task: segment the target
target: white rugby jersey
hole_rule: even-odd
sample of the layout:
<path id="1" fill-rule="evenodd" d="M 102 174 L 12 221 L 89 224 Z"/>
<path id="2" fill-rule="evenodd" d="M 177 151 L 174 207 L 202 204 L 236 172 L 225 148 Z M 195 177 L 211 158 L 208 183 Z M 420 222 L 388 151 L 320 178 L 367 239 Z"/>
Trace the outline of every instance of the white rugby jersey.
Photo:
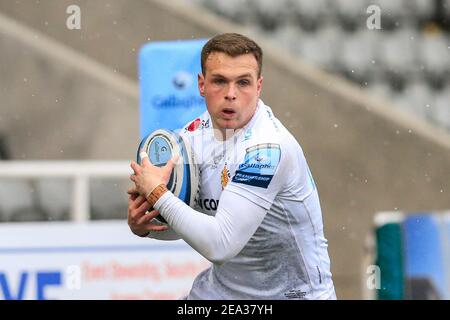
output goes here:
<path id="1" fill-rule="evenodd" d="M 214 263 L 198 275 L 187 298 L 192 299 L 336 299 L 330 268 L 330 262 L 323 230 L 322 214 L 317 189 L 300 146 L 295 139 L 273 114 L 271 108 L 259 100 L 255 114 L 246 126 L 225 141 L 215 140 L 210 115 L 206 112 L 185 127 L 180 133 L 190 141 L 199 165 L 200 177 L 200 191 L 195 211 L 168 192 L 159 199 L 155 206 L 174 230 L 163 232 L 152 232 L 149 237 L 163 239 L 182 238 L 195 249 Z"/>

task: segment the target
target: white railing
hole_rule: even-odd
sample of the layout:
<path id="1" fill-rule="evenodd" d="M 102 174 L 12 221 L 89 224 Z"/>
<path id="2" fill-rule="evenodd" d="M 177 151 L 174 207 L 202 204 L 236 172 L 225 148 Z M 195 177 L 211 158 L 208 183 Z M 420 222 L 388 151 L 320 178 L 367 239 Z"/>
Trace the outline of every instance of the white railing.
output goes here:
<path id="1" fill-rule="evenodd" d="M 121 178 L 128 177 L 132 172 L 129 161 L 68 161 L 63 160 L 59 161 L 0 161 L 0 179 L 5 178 L 28 178 L 32 179 L 41 178 L 67 178 L 71 179 L 74 186 L 71 203 L 70 217 L 73 222 L 84 222 L 90 220 L 90 210 L 89 203 L 90 199 L 89 182 L 90 178 Z"/>

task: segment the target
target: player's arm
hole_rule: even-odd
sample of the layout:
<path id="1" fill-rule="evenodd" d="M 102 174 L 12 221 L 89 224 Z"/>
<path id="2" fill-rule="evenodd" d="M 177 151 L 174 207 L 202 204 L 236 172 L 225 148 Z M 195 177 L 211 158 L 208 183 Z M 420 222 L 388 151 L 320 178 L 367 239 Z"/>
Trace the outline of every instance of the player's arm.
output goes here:
<path id="1" fill-rule="evenodd" d="M 279 170 L 280 167 L 286 168 L 286 164 L 281 165 L 280 160 L 281 153 L 279 149 L 274 149 L 274 145 L 265 144 L 261 147 L 254 146 L 263 157 L 257 157 L 259 162 L 263 161 L 265 170 L 257 180 L 257 187 L 254 180 L 246 182 L 247 172 L 243 170 L 236 181 L 228 184 L 240 184 L 242 187 L 231 188 L 227 187 L 222 193 L 217 211 L 215 216 L 208 216 L 189 207 L 182 201 L 173 195 L 170 191 L 166 191 L 154 204 L 154 208 L 158 210 L 175 232 L 203 256 L 214 263 L 222 263 L 230 259 L 239 253 L 255 232 L 263 220 L 282 184 L 285 179 L 286 170 Z M 166 166 L 161 168 L 151 165 L 148 159 L 144 157 L 142 167 L 132 161 L 132 167 L 135 173 L 131 178 L 140 194 L 148 194 L 159 185 L 165 183 L 161 177 L 167 174 Z M 252 164 L 245 161 L 256 161 L 255 154 L 245 158 L 242 168 L 253 168 Z"/>
<path id="2" fill-rule="evenodd" d="M 176 233 L 192 247 L 198 252 L 211 262 L 220 264 L 230 259 L 239 253 L 255 232 L 266 215 L 267 210 L 259 205 L 254 203 L 241 195 L 225 189 L 222 193 L 217 211 L 215 216 L 206 215 L 191 208 L 168 191 L 155 203 L 155 207 L 161 214 Z"/>
<path id="3" fill-rule="evenodd" d="M 162 195 L 155 204 L 155 207 L 178 234 L 195 249 L 210 261 L 217 263 L 223 263 L 238 254 L 244 247 L 259 227 L 276 196 L 289 179 L 288 175 L 293 174 L 286 169 L 292 161 L 287 153 L 282 154 L 280 145 L 264 143 L 247 149 L 247 153 L 233 178 L 221 194 L 217 211 L 215 217 L 202 214 L 190 208 L 168 191 Z"/>

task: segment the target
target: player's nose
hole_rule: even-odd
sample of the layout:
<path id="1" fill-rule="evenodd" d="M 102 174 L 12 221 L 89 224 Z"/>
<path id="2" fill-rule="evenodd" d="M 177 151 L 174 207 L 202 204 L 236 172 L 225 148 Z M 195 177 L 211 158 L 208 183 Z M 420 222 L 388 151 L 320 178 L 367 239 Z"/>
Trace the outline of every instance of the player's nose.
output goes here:
<path id="1" fill-rule="evenodd" d="M 232 101 L 236 99 L 236 89 L 234 85 L 232 84 L 230 84 L 227 89 L 225 97 L 226 100 Z"/>

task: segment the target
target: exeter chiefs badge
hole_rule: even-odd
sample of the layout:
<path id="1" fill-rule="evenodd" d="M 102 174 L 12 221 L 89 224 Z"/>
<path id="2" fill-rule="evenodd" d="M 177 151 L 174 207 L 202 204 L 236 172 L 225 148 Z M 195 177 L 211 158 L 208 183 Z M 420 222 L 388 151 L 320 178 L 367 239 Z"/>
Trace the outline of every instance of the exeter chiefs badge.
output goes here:
<path id="1" fill-rule="evenodd" d="M 229 181 L 230 175 L 230 174 L 225 162 L 225 164 L 221 174 L 221 179 L 222 191 L 225 188 Z"/>

